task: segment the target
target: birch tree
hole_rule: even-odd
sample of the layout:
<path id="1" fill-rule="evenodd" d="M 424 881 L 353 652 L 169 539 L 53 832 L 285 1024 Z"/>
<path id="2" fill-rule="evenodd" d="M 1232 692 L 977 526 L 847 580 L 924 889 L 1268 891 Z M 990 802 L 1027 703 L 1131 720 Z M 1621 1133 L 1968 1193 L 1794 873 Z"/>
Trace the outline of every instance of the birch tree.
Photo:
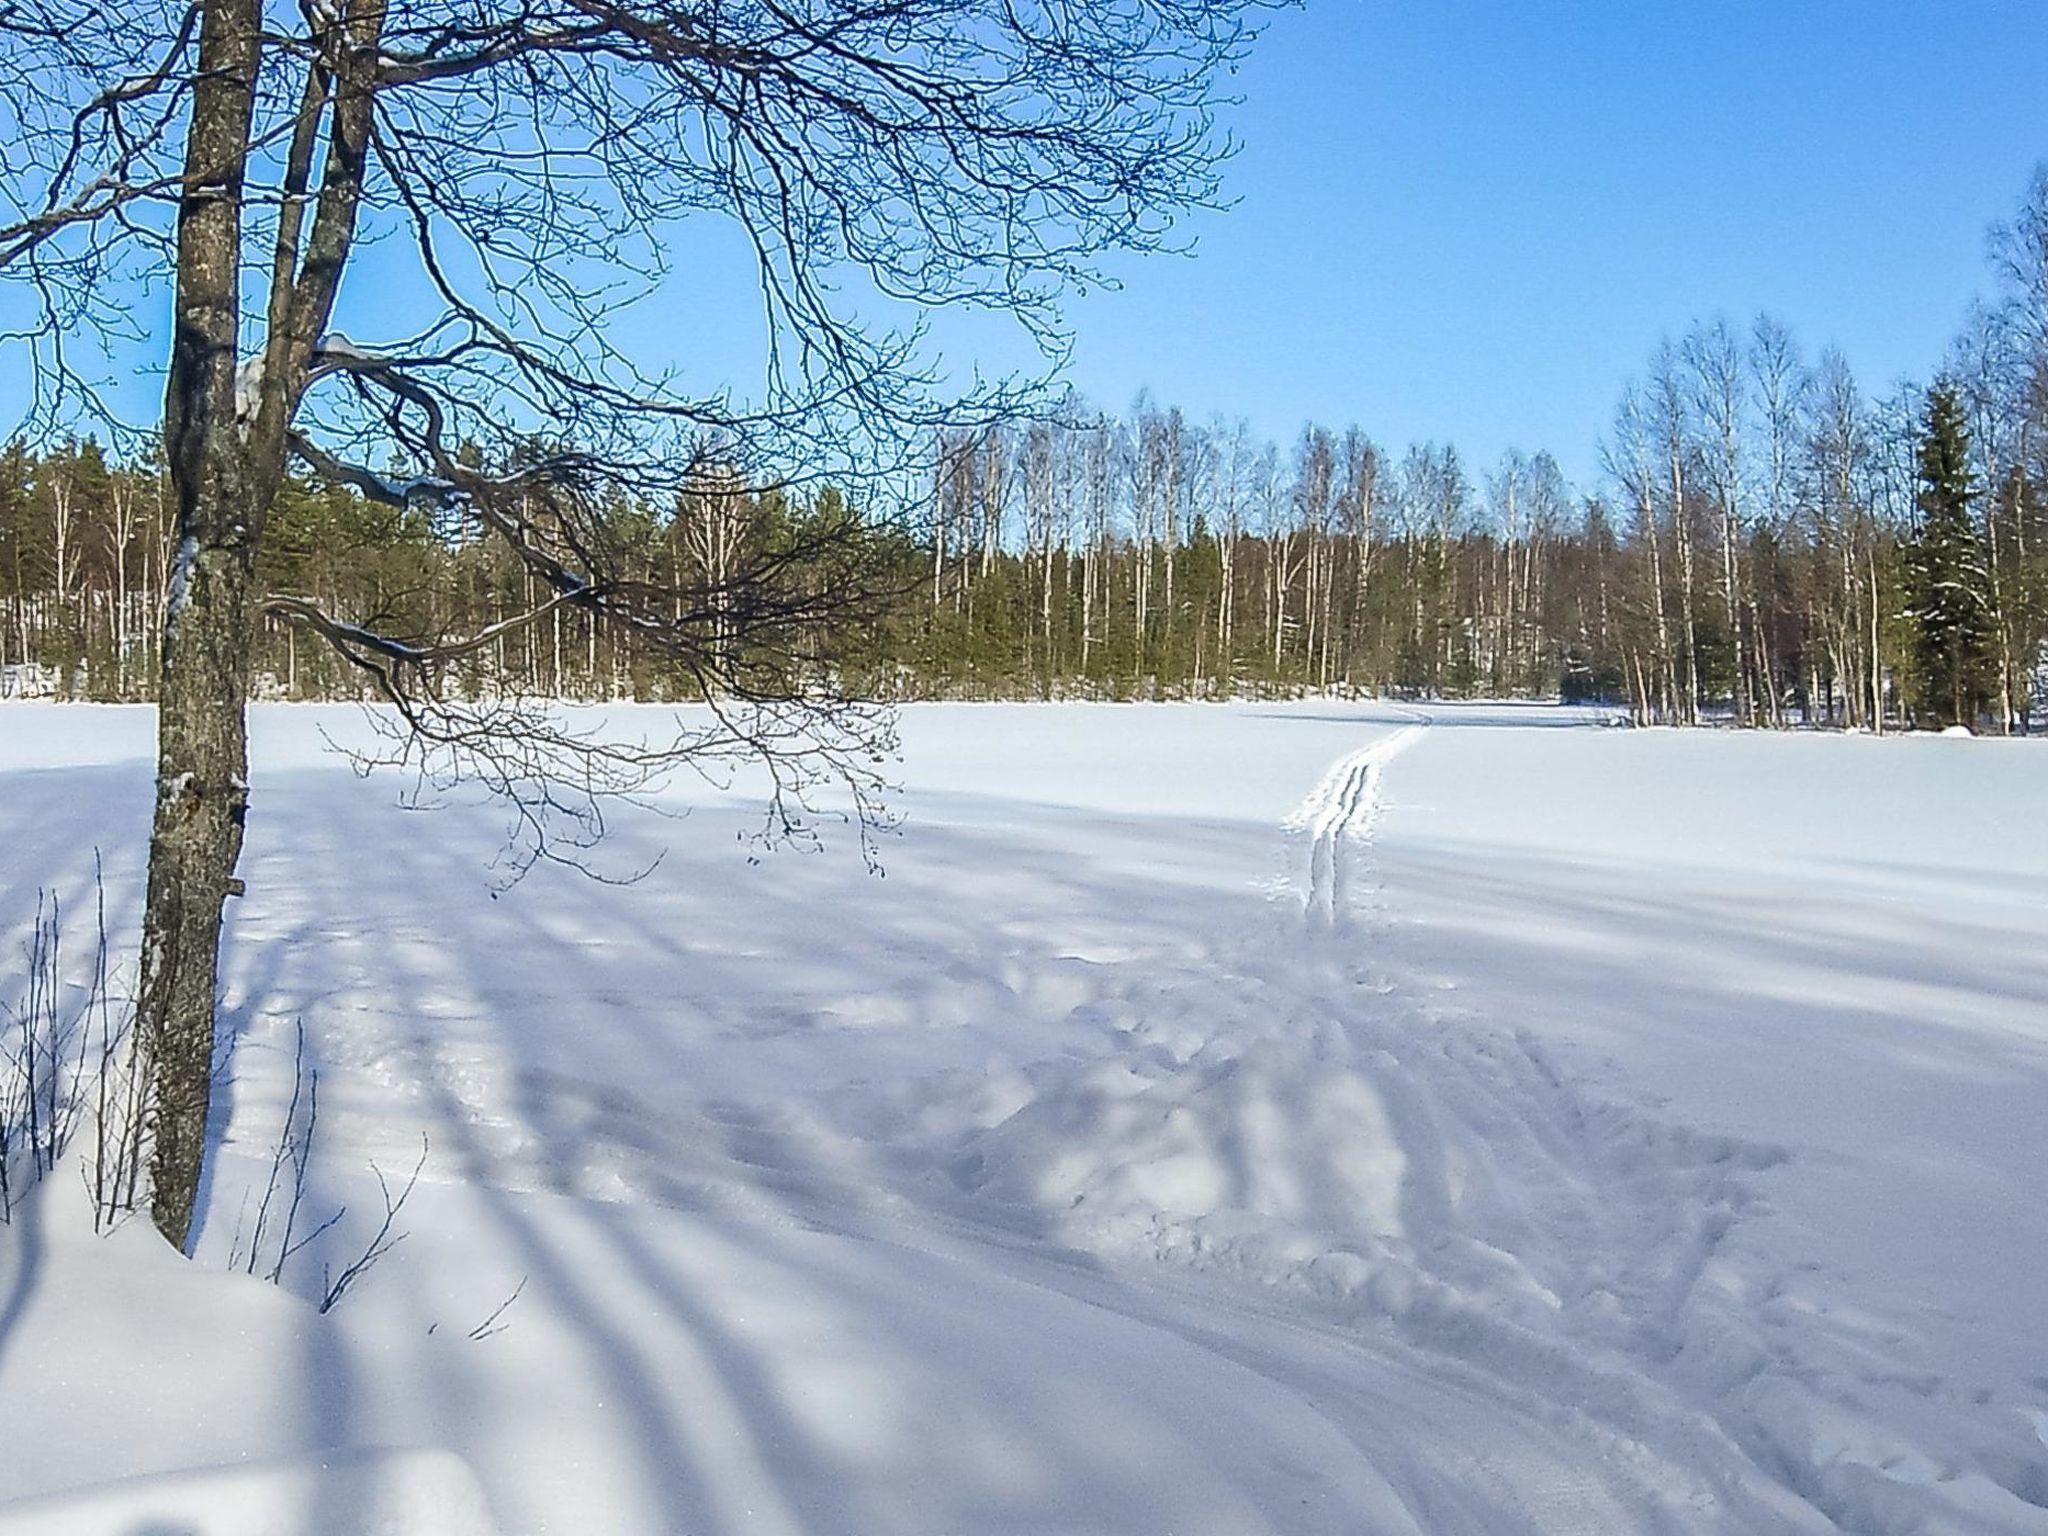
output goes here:
<path id="1" fill-rule="evenodd" d="M 1748 375 L 1741 346 L 1725 320 L 1694 328 L 1687 336 L 1683 350 L 1700 436 L 1700 457 L 1718 516 L 1724 622 L 1731 651 L 1732 694 L 1736 721 L 1744 726 L 1753 723 L 1741 580 L 1741 557 L 1750 475 L 1747 451 L 1749 427 Z"/>

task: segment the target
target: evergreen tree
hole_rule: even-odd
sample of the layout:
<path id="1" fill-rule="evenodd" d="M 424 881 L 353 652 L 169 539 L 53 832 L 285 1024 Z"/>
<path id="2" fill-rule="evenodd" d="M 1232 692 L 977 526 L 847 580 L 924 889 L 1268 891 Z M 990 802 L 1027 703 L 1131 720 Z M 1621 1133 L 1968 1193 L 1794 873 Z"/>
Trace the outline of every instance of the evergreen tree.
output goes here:
<path id="1" fill-rule="evenodd" d="M 1961 403 L 1955 389 L 1944 381 L 1930 389 L 1919 455 L 1918 524 L 1908 549 L 1907 588 L 1917 670 L 1916 691 L 1922 713 L 1938 725 L 1975 724 L 1987 700 L 1994 624 L 1987 562 L 1972 509 L 1978 491 L 1969 468 L 1970 445 Z"/>

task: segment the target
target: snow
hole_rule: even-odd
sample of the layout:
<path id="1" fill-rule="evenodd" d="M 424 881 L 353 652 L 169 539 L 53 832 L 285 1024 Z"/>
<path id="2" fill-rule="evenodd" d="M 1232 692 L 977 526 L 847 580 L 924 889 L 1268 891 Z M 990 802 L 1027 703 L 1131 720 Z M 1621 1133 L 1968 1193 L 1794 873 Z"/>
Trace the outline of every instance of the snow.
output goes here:
<path id="1" fill-rule="evenodd" d="M 238 431 L 246 436 L 261 408 L 263 387 L 267 363 L 267 349 L 258 349 L 237 365 L 235 376 L 235 414 Z"/>
<path id="2" fill-rule="evenodd" d="M 620 889 L 545 866 L 491 900 L 503 816 L 465 799 L 410 814 L 322 745 L 364 727 L 351 709 L 267 706 L 253 717 L 253 806 L 222 980 L 235 1046 L 195 1264 L 169 1256 L 138 1221 L 98 1240 L 63 1169 L 0 1236 L 0 1393 L 36 1424 L 34 1455 L 0 1455 L 0 1531 L 862 1533 L 2048 1532 L 2048 1209 L 2038 1197 L 2048 1120 L 2048 785 L 2036 744 L 1603 729 L 1597 711 L 1311 704 L 923 706 L 904 714 L 906 826 L 874 880 L 850 844 L 747 862 L 748 790 L 678 782 L 662 810 L 620 817 L 608 856 L 653 875 Z M 133 931 L 151 799 L 148 710 L 17 704 L 0 711 L 0 945 L 26 934 L 39 884 L 80 903 L 99 846 L 118 932 Z M 349 1213 L 273 1287 L 224 1271 L 271 1163 L 300 1018 L 322 1077 L 312 1208 Z M 308 1303 L 382 1212 L 372 1165 L 403 1180 L 426 1133 L 431 1150 L 398 1247 L 326 1318 Z"/>
<path id="3" fill-rule="evenodd" d="M 374 365 L 386 360 L 382 356 L 362 347 L 342 332 L 330 331 L 321 337 L 316 350 L 316 357 L 323 360 L 332 359 L 342 363 L 368 364 Z"/>
<path id="4" fill-rule="evenodd" d="M 0 1536 L 136 1536 L 140 1533 L 204 1531 L 209 1536 L 325 1536 L 340 1528 L 371 1536 L 497 1536 L 482 1491 L 467 1466 L 445 1452 L 343 1454 L 123 1480 L 81 1492 L 25 1501 L 0 1511 Z"/>
<path id="5" fill-rule="evenodd" d="M 198 557 L 198 543 L 195 535 L 187 534 L 180 540 L 175 552 L 168 583 L 167 614 L 174 620 L 189 604 L 193 571 Z"/>

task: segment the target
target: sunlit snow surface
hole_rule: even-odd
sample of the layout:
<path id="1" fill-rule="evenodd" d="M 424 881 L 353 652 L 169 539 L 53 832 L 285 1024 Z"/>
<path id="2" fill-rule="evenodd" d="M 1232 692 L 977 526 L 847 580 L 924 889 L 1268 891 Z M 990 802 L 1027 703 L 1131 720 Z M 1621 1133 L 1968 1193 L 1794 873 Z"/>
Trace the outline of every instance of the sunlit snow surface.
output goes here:
<path id="1" fill-rule="evenodd" d="M 1570 710 L 1307 703 L 1283 706 L 930 706 L 904 715 L 904 825 L 869 876 L 850 837 L 750 862 L 746 790 L 677 785 L 667 810 L 621 816 L 605 860 L 621 872 L 670 852 L 644 882 L 617 888 L 545 867 L 494 900 L 503 815 L 467 800 L 406 812 L 390 779 L 359 780 L 322 743 L 364 729 L 351 709 L 259 709 L 245 898 L 231 905 L 224 1015 L 236 1038 L 196 1266 L 165 1256 L 139 1225 L 99 1241 L 62 1178 L 0 1237 L 0 1396 L 21 1428 L 1 1456 L 0 1533 L 351 1533 L 972 1533 L 2048 1532 L 2048 748 L 2033 743 L 1629 731 Z M 97 845 L 124 941 L 139 911 L 153 718 L 142 710 L 0 706 L 0 946 L 19 954 L 42 885 L 84 912 Z M 300 1019 L 321 1074 L 317 1208 L 350 1213 L 295 1272 L 301 1296 L 360 1247 L 379 1205 L 371 1164 L 401 1176 L 431 1142 L 405 1240 L 333 1317 L 222 1268 L 270 1164 Z M 465 1336 L 524 1280 L 500 1333 Z"/>

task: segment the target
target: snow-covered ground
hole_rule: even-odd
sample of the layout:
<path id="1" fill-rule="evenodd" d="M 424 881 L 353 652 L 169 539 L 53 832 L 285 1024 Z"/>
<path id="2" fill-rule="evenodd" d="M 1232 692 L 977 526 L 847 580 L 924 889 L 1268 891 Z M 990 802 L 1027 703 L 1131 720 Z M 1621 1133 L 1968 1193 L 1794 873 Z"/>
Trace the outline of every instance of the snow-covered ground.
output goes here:
<path id="1" fill-rule="evenodd" d="M 672 851 L 642 883 L 616 888 L 547 867 L 493 898 L 502 816 L 468 801 L 410 813 L 325 750 L 321 733 L 361 730 L 352 710 L 259 709 L 245 899 L 232 905 L 224 1010 L 237 1038 L 196 1265 L 166 1255 L 140 1223 L 95 1239 L 75 1188 L 59 1179 L 0 1238 L 1 1533 L 395 1533 L 945 1533 L 2048 1532 L 2048 760 L 2033 743 L 1619 731 L 1589 712 L 1318 703 L 1283 706 L 930 706 L 905 713 L 905 827 L 871 877 L 849 842 L 748 862 L 746 802 L 695 784 L 614 829 L 617 869 Z M 0 946 L 16 954 L 43 886 L 81 906 L 99 847 L 118 931 L 131 932 L 140 895 L 152 721 L 146 711 L 14 704 L 0 710 Z M 315 1209 L 350 1212 L 273 1287 L 222 1272 L 269 1170 L 301 1019 L 322 1080 Z M 381 1211 L 372 1165 L 400 1178 L 430 1144 L 401 1245 L 327 1318 L 305 1304 Z M 494 1333 L 467 1336 L 524 1282 Z"/>

